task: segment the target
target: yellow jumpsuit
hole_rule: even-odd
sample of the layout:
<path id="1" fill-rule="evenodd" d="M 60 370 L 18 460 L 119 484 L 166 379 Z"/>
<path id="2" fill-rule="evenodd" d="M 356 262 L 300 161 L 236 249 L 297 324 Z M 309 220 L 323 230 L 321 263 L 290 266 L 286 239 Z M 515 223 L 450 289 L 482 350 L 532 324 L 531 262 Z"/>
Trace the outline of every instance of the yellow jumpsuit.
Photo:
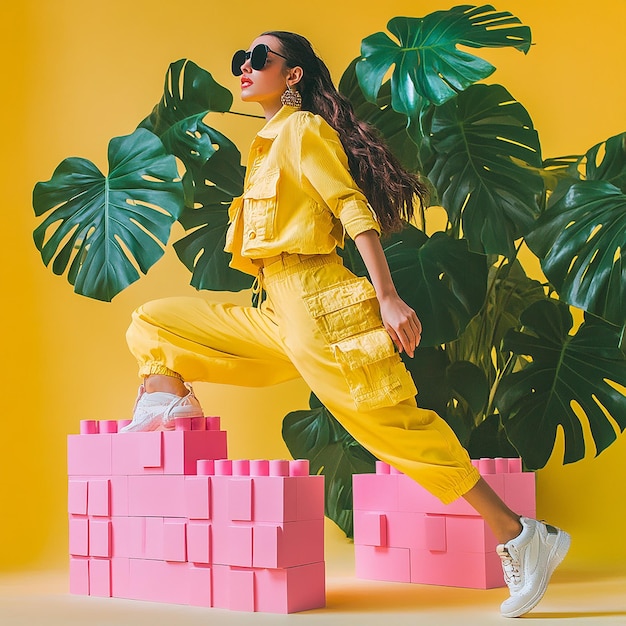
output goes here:
<path id="1" fill-rule="evenodd" d="M 178 375 L 185 380 L 252 386 L 271 385 L 301 376 L 346 430 L 375 456 L 406 473 L 447 504 L 474 487 L 480 476 L 447 423 L 432 411 L 418 408 L 415 401 L 416 388 L 381 320 L 375 291 L 367 279 L 354 276 L 342 263 L 334 248 L 343 244 L 344 231 L 351 237 L 370 229 L 380 230 L 368 204 L 349 174 L 345 153 L 334 130 L 320 117 L 285 106 L 261 129 L 251 147 L 243 196 L 234 200 L 230 209 L 231 222 L 225 246 L 232 254 L 231 266 L 258 276 L 267 296 L 259 307 L 216 303 L 204 298 L 168 298 L 147 303 L 135 311 L 126 339 L 138 361 L 140 377 L 152 374 Z"/>

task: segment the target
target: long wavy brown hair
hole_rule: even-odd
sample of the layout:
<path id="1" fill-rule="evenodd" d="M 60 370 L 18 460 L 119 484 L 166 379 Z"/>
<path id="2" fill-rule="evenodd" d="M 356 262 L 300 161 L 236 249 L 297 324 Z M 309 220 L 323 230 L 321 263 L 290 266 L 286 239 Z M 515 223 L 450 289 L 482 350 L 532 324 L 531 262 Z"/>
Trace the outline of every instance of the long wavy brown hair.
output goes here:
<path id="1" fill-rule="evenodd" d="M 327 67 L 314 51 L 309 41 L 301 35 L 285 31 L 269 31 L 262 34 L 275 37 L 280 43 L 280 52 L 284 55 L 287 67 L 300 66 L 303 70 L 303 77 L 296 86 L 302 97 L 302 109 L 319 115 L 338 132 L 340 140 L 347 155 L 351 175 L 370 203 L 377 217 L 383 233 L 398 232 L 404 227 L 404 222 L 412 219 L 416 202 L 425 203 L 428 188 L 416 176 L 406 171 L 389 149 L 376 129 L 358 119 L 349 100 L 336 90 Z"/>

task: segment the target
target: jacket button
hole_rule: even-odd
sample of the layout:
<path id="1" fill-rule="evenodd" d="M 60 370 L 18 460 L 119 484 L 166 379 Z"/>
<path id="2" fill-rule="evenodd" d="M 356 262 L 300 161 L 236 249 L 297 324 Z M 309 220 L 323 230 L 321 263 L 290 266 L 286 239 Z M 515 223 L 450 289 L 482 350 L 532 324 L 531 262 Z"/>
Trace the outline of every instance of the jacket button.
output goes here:
<path id="1" fill-rule="evenodd" d="M 251 231 L 248 236 L 250 240 L 251 239 L 254 239 L 256 237 L 256 233 L 253 231 Z"/>

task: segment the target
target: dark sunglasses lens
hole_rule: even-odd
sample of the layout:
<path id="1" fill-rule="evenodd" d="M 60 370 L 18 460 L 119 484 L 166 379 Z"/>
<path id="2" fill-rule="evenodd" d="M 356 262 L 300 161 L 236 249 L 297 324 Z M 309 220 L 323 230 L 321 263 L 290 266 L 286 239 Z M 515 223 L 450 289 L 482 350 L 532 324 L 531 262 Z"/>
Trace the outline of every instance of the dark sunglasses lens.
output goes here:
<path id="1" fill-rule="evenodd" d="M 242 75 L 241 66 L 245 63 L 246 59 L 246 50 L 238 50 L 233 55 L 231 68 L 234 76 L 238 76 Z"/>
<path id="2" fill-rule="evenodd" d="M 268 53 L 268 48 L 264 44 L 260 44 L 255 46 L 251 52 L 251 67 L 255 70 L 262 70 L 266 64 Z"/>

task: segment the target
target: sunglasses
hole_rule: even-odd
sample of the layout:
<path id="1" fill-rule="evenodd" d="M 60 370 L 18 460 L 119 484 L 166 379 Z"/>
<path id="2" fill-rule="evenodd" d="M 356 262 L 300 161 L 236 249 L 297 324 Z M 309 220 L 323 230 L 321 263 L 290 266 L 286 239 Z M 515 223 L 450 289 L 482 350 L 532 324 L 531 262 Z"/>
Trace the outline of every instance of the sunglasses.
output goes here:
<path id="1" fill-rule="evenodd" d="M 234 53 L 232 60 L 232 72 L 234 76 L 239 76 L 243 74 L 241 67 L 249 58 L 252 69 L 257 70 L 262 70 L 265 66 L 267 61 L 268 53 L 272 53 L 286 60 L 285 56 L 272 50 L 265 44 L 257 44 L 251 51 L 239 50 Z"/>

